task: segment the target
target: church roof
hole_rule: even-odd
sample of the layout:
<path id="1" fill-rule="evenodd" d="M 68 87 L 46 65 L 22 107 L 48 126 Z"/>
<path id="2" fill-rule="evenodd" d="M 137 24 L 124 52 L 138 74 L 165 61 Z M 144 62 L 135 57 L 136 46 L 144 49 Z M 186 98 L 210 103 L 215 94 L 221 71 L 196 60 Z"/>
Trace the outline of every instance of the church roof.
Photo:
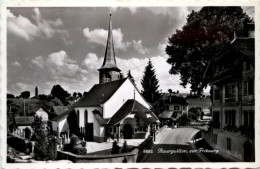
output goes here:
<path id="1" fill-rule="evenodd" d="M 94 85 L 87 94 L 83 96 L 80 100 L 72 105 L 72 107 L 95 107 L 99 106 L 107 101 L 118 89 L 125 81 L 128 78 L 126 78 L 114 81 L 112 81 L 107 83 L 99 84 Z"/>
<path id="2" fill-rule="evenodd" d="M 59 122 L 68 117 L 74 110 L 75 109 L 69 109 L 67 110 L 61 114 L 52 119 L 52 121 L 54 121 Z"/>
<path id="3" fill-rule="evenodd" d="M 53 106 L 53 110 L 55 114 L 59 115 L 66 111 L 68 108 L 67 106 Z"/>
<path id="4" fill-rule="evenodd" d="M 123 105 L 111 118 L 108 123 L 109 126 L 112 126 L 117 124 L 125 118 L 128 114 L 138 112 L 147 112 L 151 113 L 157 121 L 157 117 L 152 113 L 153 112 L 147 108 L 137 101 L 132 99 L 128 99 Z"/>
<path id="5" fill-rule="evenodd" d="M 99 70 L 106 69 L 112 69 L 117 70 L 121 71 L 120 70 L 117 66 L 116 61 L 114 47 L 113 40 L 112 27 L 112 23 L 111 18 L 112 14 L 110 14 L 109 25 L 108 35 L 106 49 L 104 59 L 102 66 Z"/>

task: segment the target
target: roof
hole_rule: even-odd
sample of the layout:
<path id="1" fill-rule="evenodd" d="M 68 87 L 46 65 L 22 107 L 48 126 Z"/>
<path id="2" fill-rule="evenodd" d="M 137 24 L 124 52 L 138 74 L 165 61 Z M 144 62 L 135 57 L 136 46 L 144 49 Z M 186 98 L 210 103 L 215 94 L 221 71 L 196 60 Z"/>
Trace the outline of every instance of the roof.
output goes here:
<path id="1" fill-rule="evenodd" d="M 158 115 L 160 119 L 161 118 L 171 118 L 173 113 L 173 111 L 171 110 L 167 110 Z"/>
<path id="2" fill-rule="evenodd" d="M 107 120 L 103 119 L 100 114 L 96 113 L 92 113 L 94 114 L 94 116 L 100 125 L 102 126 L 107 124 Z"/>
<path id="3" fill-rule="evenodd" d="M 50 113 L 49 110 L 42 105 L 35 107 L 32 108 L 33 112 L 36 112 L 41 108 L 47 113 L 49 114 Z"/>
<path id="4" fill-rule="evenodd" d="M 66 106 L 54 106 L 52 107 L 53 109 L 55 114 L 59 115 L 63 113 L 67 110 L 68 110 L 68 107 Z"/>
<path id="5" fill-rule="evenodd" d="M 61 121 L 69 116 L 69 114 L 70 114 L 75 110 L 73 109 L 69 109 L 67 110 L 63 113 L 59 115 L 52 119 L 52 121 L 56 121 L 57 122 Z"/>
<path id="6" fill-rule="evenodd" d="M 15 116 L 15 121 L 16 125 L 21 126 L 30 126 L 34 121 L 34 116 L 17 116 L 16 118 Z"/>
<path id="7" fill-rule="evenodd" d="M 152 113 L 153 112 L 147 108 L 137 101 L 132 99 L 130 99 L 126 101 L 122 106 L 111 118 L 108 123 L 108 125 L 112 126 L 117 124 L 125 118 L 128 114 L 138 112 L 150 112 L 156 119 L 157 121 L 157 117 Z"/>
<path id="8" fill-rule="evenodd" d="M 208 75 L 213 71 L 211 67 L 213 67 L 215 64 L 215 60 L 220 56 L 224 54 L 224 55 L 229 51 L 234 52 L 238 52 L 242 54 L 243 58 L 247 59 L 251 64 L 255 65 L 255 39 L 253 38 L 236 38 L 235 40 L 221 48 L 218 53 L 214 56 L 212 58 L 209 62 L 203 75 L 203 78 L 207 78 Z M 237 56 L 236 54 L 235 56 Z"/>
<path id="9" fill-rule="evenodd" d="M 249 59 L 254 65 L 255 57 L 255 39 L 253 38 L 237 38 L 232 44 L 233 48 L 239 51 L 249 58 Z"/>
<path id="10" fill-rule="evenodd" d="M 69 105 L 73 105 L 76 101 L 74 100 L 72 101 L 68 101 Z"/>
<path id="11" fill-rule="evenodd" d="M 126 80 L 128 78 L 126 78 L 114 81 L 112 81 L 107 83 L 99 84 L 94 85 L 86 95 L 82 97 L 79 101 L 73 104 L 72 107 L 97 107 L 106 102 L 118 89 Z"/>

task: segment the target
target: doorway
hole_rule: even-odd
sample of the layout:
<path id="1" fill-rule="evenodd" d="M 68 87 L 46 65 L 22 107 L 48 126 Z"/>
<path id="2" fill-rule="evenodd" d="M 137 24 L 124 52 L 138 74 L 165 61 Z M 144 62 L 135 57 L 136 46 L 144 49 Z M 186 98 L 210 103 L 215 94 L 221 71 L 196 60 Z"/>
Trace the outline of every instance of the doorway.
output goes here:
<path id="1" fill-rule="evenodd" d="M 125 124 L 123 128 L 123 133 L 124 139 L 131 139 L 133 134 L 133 129 L 131 125 L 132 124 Z"/>

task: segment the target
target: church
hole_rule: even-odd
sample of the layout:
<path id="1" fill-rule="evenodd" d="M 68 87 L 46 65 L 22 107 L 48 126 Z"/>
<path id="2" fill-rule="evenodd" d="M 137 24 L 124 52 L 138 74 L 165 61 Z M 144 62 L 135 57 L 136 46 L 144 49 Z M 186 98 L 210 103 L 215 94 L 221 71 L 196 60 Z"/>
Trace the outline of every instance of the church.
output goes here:
<path id="1" fill-rule="evenodd" d="M 53 119 L 52 124 L 53 130 L 59 132 L 57 133 L 69 131 L 69 121 L 74 120 L 78 123 L 79 129 L 79 133 L 83 134 L 85 140 L 100 142 L 104 142 L 108 137 L 130 139 L 141 133 L 148 135 L 151 128 L 151 124 L 155 124 L 159 123 L 159 120 L 152 110 L 151 105 L 145 100 L 132 81 L 128 78 L 122 78 L 121 71 L 117 66 L 114 48 L 112 30 L 112 22 L 111 20 L 112 14 L 110 14 L 107 42 L 103 63 L 100 69 L 98 69 L 99 73 L 99 84 L 95 84 L 81 99 L 72 105 L 70 109 Z M 73 113 L 75 114 L 74 116 L 70 115 Z"/>

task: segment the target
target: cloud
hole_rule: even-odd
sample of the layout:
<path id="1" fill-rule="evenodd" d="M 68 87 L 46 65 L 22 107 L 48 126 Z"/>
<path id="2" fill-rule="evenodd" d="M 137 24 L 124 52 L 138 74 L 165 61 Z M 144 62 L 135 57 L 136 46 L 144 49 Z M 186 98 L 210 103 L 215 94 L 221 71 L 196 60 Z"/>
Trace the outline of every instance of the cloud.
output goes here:
<path id="1" fill-rule="evenodd" d="M 81 81 L 86 81 L 87 79 L 87 70 L 84 69 L 79 66 L 76 61 L 70 58 L 65 51 L 61 50 L 61 51 L 49 54 L 47 57 L 39 56 L 33 59 L 32 62 L 34 65 L 41 69 L 45 69 L 46 70 L 50 73 L 50 77 L 55 80 L 64 80 L 69 82 L 72 81 L 76 81 L 80 80 Z"/>
<path id="2" fill-rule="evenodd" d="M 84 36 L 86 37 L 88 42 L 101 45 L 104 46 L 106 46 L 107 41 L 108 31 L 100 28 L 95 29 L 91 31 L 89 28 L 85 28 L 83 31 Z M 130 43 L 128 42 L 123 42 L 123 33 L 122 33 L 120 28 L 112 30 L 113 36 L 114 45 L 115 49 L 120 49 L 124 51 L 130 46 Z"/>
<path id="3" fill-rule="evenodd" d="M 133 47 L 138 53 L 143 54 L 147 53 L 148 52 L 148 48 L 144 48 L 142 44 L 142 41 L 140 40 L 137 41 L 133 40 Z"/>
<path id="4" fill-rule="evenodd" d="M 85 59 L 84 58 L 83 64 L 87 69 L 91 71 L 95 71 L 100 68 L 103 61 L 103 58 L 101 58 L 99 59 L 95 53 L 88 53 Z"/>
<path id="5" fill-rule="evenodd" d="M 68 32 L 65 30 L 58 28 L 63 25 L 63 23 L 61 19 L 51 20 L 44 20 L 40 12 L 39 8 L 34 8 L 34 15 L 32 16 L 35 22 L 35 24 L 27 18 L 21 15 L 15 16 L 8 8 L 7 11 L 7 28 L 8 32 L 20 37 L 21 37 L 28 41 L 31 41 L 37 38 L 49 39 L 56 35 L 60 36 L 61 39 L 64 39 L 64 37 L 68 37 Z"/>
<path id="6" fill-rule="evenodd" d="M 21 64 L 17 61 L 13 62 L 12 63 L 13 66 L 21 67 Z"/>

